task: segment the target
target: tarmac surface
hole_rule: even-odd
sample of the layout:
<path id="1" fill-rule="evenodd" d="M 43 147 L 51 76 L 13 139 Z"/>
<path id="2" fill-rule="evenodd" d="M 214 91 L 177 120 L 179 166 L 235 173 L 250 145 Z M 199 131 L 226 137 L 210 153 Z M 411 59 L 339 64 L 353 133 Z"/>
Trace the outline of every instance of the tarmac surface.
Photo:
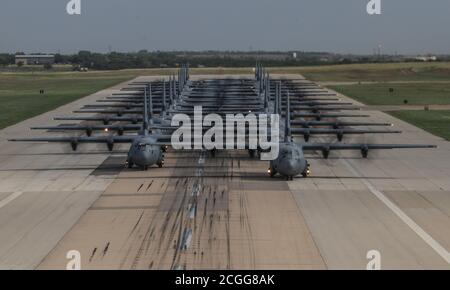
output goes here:
<path id="1" fill-rule="evenodd" d="M 65 269 L 68 262 L 67 251 L 74 250 L 80 251 L 82 269 L 365 269 L 369 261 L 368 252 L 374 249 L 381 254 L 381 269 L 450 269 L 450 143 L 444 140 L 377 110 L 363 112 L 371 114 L 370 121 L 393 123 L 403 134 L 361 137 L 345 137 L 344 141 L 384 143 L 423 143 L 439 145 L 438 149 L 391 150 L 369 153 L 369 160 L 361 159 L 359 152 L 332 153 L 327 161 L 318 154 L 307 155 L 313 173 L 308 179 L 298 177 L 288 182 L 278 177 L 272 179 L 267 176 L 268 162 L 251 159 L 245 151 L 220 151 L 215 158 L 203 151 L 181 152 L 168 150 L 164 167 L 141 171 L 137 169 L 124 169 L 125 151 L 110 154 L 100 145 L 82 145 L 79 153 L 71 153 L 69 145 L 52 144 L 8 143 L 5 138 L 37 136 L 36 132 L 28 131 L 29 126 L 58 124 L 50 119 L 57 115 L 68 115 L 73 110 L 110 94 L 126 84 L 122 84 L 0 131 L 0 269 Z M 315 137 L 310 142 L 327 140 Z M 341 96 L 346 101 L 361 104 Z M 125 145 L 118 150 L 128 150 Z"/>

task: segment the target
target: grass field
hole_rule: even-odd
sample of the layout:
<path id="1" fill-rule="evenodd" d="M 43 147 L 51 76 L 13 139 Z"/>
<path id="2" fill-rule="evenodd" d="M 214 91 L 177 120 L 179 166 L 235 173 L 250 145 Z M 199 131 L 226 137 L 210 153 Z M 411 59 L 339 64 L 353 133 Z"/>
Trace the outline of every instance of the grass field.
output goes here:
<path id="1" fill-rule="evenodd" d="M 319 67 L 315 72 L 313 68 L 307 68 L 309 72 L 303 73 L 307 77 L 319 81 L 337 83 L 328 87 L 356 100 L 369 105 L 403 105 L 406 99 L 408 105 L 450 105 L 450 63 L 405 63 L 403 64 L 378 64 L 339 66 L 331 67 L 325 73 L 326 67 Z M 450 140 L 450 111 L 397 111 L 389 113 L 398 118 L 408 122 L 438 136 Z"/>
<path id="2" fill-rule="evenodd" d="M 450 111 L 395 111 L 388 113 L 392 115 L 425 130 L 433 134 L 444 138 L 450 142 Z"/>
<path id="3" fill-rule="evenodd" d="M 376 82 L 399 81 L 450 81 L 450 62 L 443 62 L 441 63 L 400 63 L 378 64 L 362 64 L 340 65 L 329 66 L 307 67 L 298 69 L 298 72 L 302 74 L 308 79 L 316 81 L 354 82 Z M 291 69 L 285 69 L 288 71 Z"/>
<path id="4" fill-rule="evenodd" d="M 437 105 L 450 104 L 450 82 L 447 83 L 420 82 L 416 83 L 381 83 L 371 84 L 349 85 L 328 86 L 328 87 L 356 100 L 369 105 L 403 105 L 405 100 L 407 100 L 409 105 Z M 389 89 L 393 89 L 392 93 Z"/>
<path id="5" fill-rule="evenodd" d="M 95 92 L 119 83 L 128 79 L 130 77 L 106 76 L 89 76 L 59 75 L 55 76 L 51 75 L 0 75 L 0 129 L 48 111 Z M 42 89 L 46 92 L 42 95 L 38 93 Z"/>

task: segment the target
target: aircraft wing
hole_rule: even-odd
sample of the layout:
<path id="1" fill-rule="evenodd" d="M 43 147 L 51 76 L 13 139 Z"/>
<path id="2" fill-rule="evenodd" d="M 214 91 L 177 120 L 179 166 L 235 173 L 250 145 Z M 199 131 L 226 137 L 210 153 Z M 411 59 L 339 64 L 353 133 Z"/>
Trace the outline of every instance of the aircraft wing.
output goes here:
<path id="1" fill-rule="evenodd" d="M 295 133 L 302 134 L 318 134 L 316 135 L 325 134 L 358 134 L 373 133 L 377 134 L 396 133 L 401 133 L 401 131 L 395 130 L 381 130 L 359 129 L 349 129 L 345 128 L 339 129 L 333 129 L 307 128 L 291 128 L 291 131 L 294 135 Z"/>
<path id="2" fill-rule="evenodd" d="M 415 144 L 365 144 L 361 143 L 349 144 L 343 144 L 315 143 L 317 144 L 312 143 L 310 144 L 303 144 L 301 145 L 304 151 L 315 151 L 319 150 L 322 151 L 324 158 L 328 158 L 329 152 L 333 150 L 360 150 L 364 158 L 367 158 L 369 150 L 377 150 L 400 149 L 406 149 L 437 148 L 437 145 Z"/>
<path id="3" fill-rule="evenodd" d="M 130 135 L 126 136 L 93 136 L 89 137 L 81 136 L 48 137 L 26 138 L 10 139 L 7 141 L 16 142 L 38 142 L 61 143 L 70 143 L 74 152 L 77 148 L 78 144 L 83 143 L 102 143 L 107 144 L 109 150 L 112 151 L 114 144 L 119 143 L 132 143 L 135 139 L 144 136 L 134 135 Z M 171 135 L 164 135 L 152 134 L 147 137 L 153 137 L 158 140 L 150 145 L 170 145 Z"/>
<path id="4" fill-rule="evenodd" d="M 344 135 L 351 134 L 390 134 L 401 133 L 401 131 L 387 130 L 380 130 L 358 129 L 351 129 L 347 128 L 335 129 L 329 128 L 331 129 L 323 128 L 325 129 L 319 128 L 290 128 L 292 135 L 298 134 L 303 135 L 306 141 L 310 140 L 309 139 L 310 135 L 335 134 L 336 134 L 339 141 L 342 141 Z"/>
<path id="5" fill-rule="evenodd" d="M 87 135 L 90 137 L 93 131 L 118 131 L 119 135 L 123 135 L 123 131 L 136 131 L 141 129 L 143 127 L 140 125 L 127 124 L 125 125 L 69 125 L 49 126 L 31 127 L 30 130 L 48 130 L 53 131 L 58 130 L 69 131 L 86 131 Z"/>
<path id="6" fill-rule="evenodd" d="M 73 121 L 100 121 L 104 123 L 105 124 L 107 124 L 111 122 L 122 121 L 126 121 L 131 122 L 135 124 L 143 121 L 143 117 L 139 116 L 124 116 L 120 117 L 116 116 L 99 116 L 71 117 L 64 117 L 60 116 L 62 117 L 55 117 L 54 120 Z"/>
<path id="7" fill-rule="evenodd" d="M 7 141 L 16 142 L 39 142 L 62 143 L 70 142 L 87 143 L 105 143 L 113 141 L 115 143 L 132 143 L 137 136 L 98 136 L 86 137 L 82 136 L 78 137 L 76 136 L 72 137 L 68 136 L 66 137 L 46 137 L 28 138 L 24 138 L 10 139 Z"/>

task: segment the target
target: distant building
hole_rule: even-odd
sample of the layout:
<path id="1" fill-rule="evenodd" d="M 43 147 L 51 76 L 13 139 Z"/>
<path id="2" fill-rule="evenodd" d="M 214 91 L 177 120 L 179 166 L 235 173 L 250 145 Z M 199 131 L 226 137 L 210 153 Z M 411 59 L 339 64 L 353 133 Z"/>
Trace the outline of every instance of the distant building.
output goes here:
<path id="1" fill-rule="evenodd" d="M 54 64 L 55 62 L 55 56 L 53 55 L 15 55 L 15 64 L 21 63 L 25 65 L 35 65 Z"/>
<path id="2" fill-rule="evenodd" d="M 418 56 L 414 58 L 415 60 L 420 61 L 426 62 L 433 61 L 437 61 L 437 57 L 435 56 Z"/>

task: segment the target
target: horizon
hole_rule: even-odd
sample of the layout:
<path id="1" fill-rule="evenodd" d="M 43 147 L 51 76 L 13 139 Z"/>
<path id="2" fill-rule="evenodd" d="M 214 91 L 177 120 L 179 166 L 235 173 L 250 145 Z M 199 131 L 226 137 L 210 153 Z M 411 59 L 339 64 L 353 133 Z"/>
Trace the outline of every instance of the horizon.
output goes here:
<path id="1" fill-rule="evenodd" d="M 264 53 L 283 53 L 285 54 L 290 53 L 315 54 L 323 54 L 341 56 L 380 56 L 375 53 L 370 54 L 356 53 L 342 53 L 323 51 L 310 51 L 288 50 L 255 50 L 251 51 L 247 50 L 155 50 L 139 49 L 132 51 L 108 51 L 104 52 L 100 51 L 84 50 L 77 51 L 72 53 L 66 53 L 50 51 L 27 51 L 5 52 L 0 51 L 0 54 L 21 55 L 56 55 L 58 54 L 67 56 L 70 55 L 75 55 L 79 53 L 84 51 L 92 53 L 107 54 L 115 53 L 126 54 L 135 54 L 145 50 L 148 53 L 217 53 L 242 53 L 249 54 L 253 56 L 259 53 L 263 54 Z M 415 54 L 407 54 L 397 53 L 395 54 L 383 53 L 382 56 L 396 56 L 400 57 L 425 56 L 450 56 L 450 51 L 449 53 L 435 54 L 431 53 Z"/>
<path id="2" fill-rule="evenodd" d="M 417 0 L 382 1 L 382 15 L 368 15 L 366 11 L 367 1 L 355 0 L 340 1 L 308 0 L 297 1 L 291 0 L 276 1 L 264 0 L 230 0 L 225 2 L 205 0 L 156 0 L 151 2 L 114 0 L 82 1 L 82 15 L 67 15 L 66 10 L 67 1 L 51 0 L 32 1 L 22 0 L 5 0 L 0 11 L 0 51 L 11 53 L 22 51 L 42 51 L 66 54 L 72 54 L 82 50 L 105 53 L 110 51 L 129 52 L 145 49 L 149 51 L 304 51 L 325 51 L 338 54 L 372 55 L 381 44 L 382 55 L 423 55 L 430 54 L 449 55 L 450 39 L 447 29 L 450 25 L 450 19 L 447 14 L 450 9 L 450 2 L 431 3 Z"/>

